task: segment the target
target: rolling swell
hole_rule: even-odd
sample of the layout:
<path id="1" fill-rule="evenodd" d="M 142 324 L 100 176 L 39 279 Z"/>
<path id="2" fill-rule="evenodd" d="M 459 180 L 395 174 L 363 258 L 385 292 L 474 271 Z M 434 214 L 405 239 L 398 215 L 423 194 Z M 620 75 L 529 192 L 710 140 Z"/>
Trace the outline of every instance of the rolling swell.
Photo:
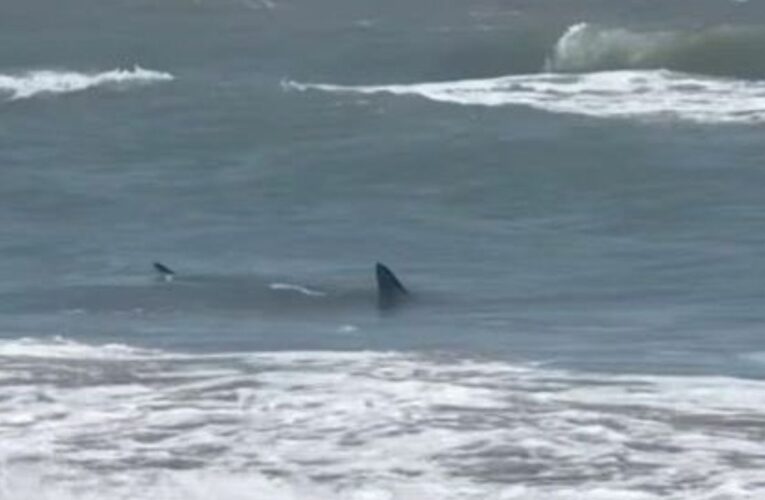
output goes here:
<path id="1" fill-rule="evenodd" d="M 744 78 L 765 78 L 765 61 L 760 54 L 765 42 L 765 27 L 747 26 L 719 26 L 691 31 L 666 31 L 644 32 L 621 28 L 611 28 L 585 23 L 579 23 L 569 27 L 556 43 L 545 64 L 545 70 L 553 72 L 585 72 L 628 69 L 669 69 L 682 72 Z"/>

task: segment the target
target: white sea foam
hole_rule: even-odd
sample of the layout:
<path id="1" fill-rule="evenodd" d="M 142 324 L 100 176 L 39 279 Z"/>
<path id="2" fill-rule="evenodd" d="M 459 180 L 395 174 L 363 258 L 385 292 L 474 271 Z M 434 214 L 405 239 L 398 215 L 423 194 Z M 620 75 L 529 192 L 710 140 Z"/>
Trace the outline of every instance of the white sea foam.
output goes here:
<path id="1" fill-rule="evenodd" d="M 27 337 L 11 340 L 0 341 L 0 357 L 68 358 L 75 359 L 130 359 L 138 357 L 143 357 L 156 353 L 156 351 L 145 350 L 134 348 L 120 344 L 112 344 L 93 346 L 72 341 L 60 336 L 56 336 L 48 339 L 40 339 Z"/>
<path id="2" fill-rule="evenodd" d="M 504 106 L 525 106 L 550 112 L 582 115 L 605 118 L 634 118 L 646 120 L 679 120 L 703 123 L 765 123 L 765 81 L 755 81 L 709 77 L 679 73 L 665 70 L 625 70 L 577 74 L 564 74 L 548 73 L 449 82 L 372 86 L 346 86 L 326 84 L 306 84 L 295 82 L 285 82 L 284 87 L 289 90 L 306 91 L 314 90 L 342 94 L 390 94 L 400 96 L 417 96 L 440 102 L 471 106 L 499 107 Z"/>
<path id="3" fill-rule="evenodd" d="M 765 382 L 712 377 L 605 376 L 493 361 L 447 359 L 396 353 L 353 353 L 309 352 L 185 355 L 128 347 L 96 346 L 59 339 L 52 341 L 0 340 L 0 499 L 242 499 L 378 500 L 435 498 L 468 500 L 505 499 L 705 499 L 762 498 L 765 492 L 761 474 L 765 459 L 761 430 L 765 422 Z"/>
<path id="4" fill-rule="evenodd" d="M 150 70 L 136 66 L 132 69 L 115 69 L 110 71 L 89 73 L 68 71 L 40 70 L 13 74 L 0 74 L 0 95 L 6 94 L 10 100 L 24 99 L 44 94 L 61 94 L 84 91 L 91 88 L 100 87 L 121 88 L 173 80 L 173 75 L 165 72 Z"/>
<path id="5" fill-rule="evenodd" d="M 284 290 L 297 292 L 304 295 L 313 296 L 324 296 L 327 295 L 323 292 L 311 289 L 307 287 L 299 285 L 286 283 L 272 283 L 268 286 L 273 290 Z"/>
<path id="6" fill-rule="evenodd" d="M 423 97 L 434 101 L 471 106 L 524 106 L 555 113 L 575 114 L 603 118 L 628 118 L 652 121 L 687 121 L 712 124 L 729 123 L 755 124 L 765 122 L 765 66 L 759 52 L 765 41 L 765 30 L 760 26 L 718 25 L 693 30 L 637 31 L 628 28 L 601 26 L 589 23 L 577 23 L 567 28 L 551 49 L 542 73 L 504 76 L 496 78 L 386 85 L 346 86 L 333 84 L 285 82 L 284 89 L 302 91 L 315 90 L 334 93 L 379 94 Z"/>

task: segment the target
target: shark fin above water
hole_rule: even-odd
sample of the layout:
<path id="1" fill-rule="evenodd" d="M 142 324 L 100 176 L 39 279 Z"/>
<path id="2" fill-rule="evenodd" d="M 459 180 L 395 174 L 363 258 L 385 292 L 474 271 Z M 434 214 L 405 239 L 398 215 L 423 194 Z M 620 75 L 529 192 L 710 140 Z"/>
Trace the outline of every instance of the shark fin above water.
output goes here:
<path id="1" fill-rule="evenodd" d="M 408 290 L 404 286 L 391 270 L 383 264 L 378 262 L 376 265 L 376 274 L 378 297 L 378 307 L 382 310 L 387 310 L 392 308 L 401 303 L 409 294 Z"/>
<path id="2" fill-rule="evenodd" d="M 153 262 L 153 266 L 155 270 L 164 279 L 168 281 L 172 279 L 175 275 L 175 272 L 171 269 L 163 264 L 159 262 Z"/>

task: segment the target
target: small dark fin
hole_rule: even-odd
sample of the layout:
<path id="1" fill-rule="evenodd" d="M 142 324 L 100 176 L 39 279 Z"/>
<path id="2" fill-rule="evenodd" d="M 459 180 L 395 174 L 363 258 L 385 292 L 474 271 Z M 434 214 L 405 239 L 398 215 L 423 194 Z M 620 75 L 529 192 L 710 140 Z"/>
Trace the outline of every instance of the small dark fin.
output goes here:
<path id="1" fill-rule="evenodd" d="M 386 266 L 378 262 L 376 265 L 376 274 L 378 293 L 378 305 L 380 309 L 390 309 L 402 302 L 409 293 L 392 271 Z"/>
<path id="2" fill-rule="evenodd" d="M 175 275 L 175 272 L 171 269 L 163 264 L 158 262 L 154 262 L 153 265 L 154 269 L 165 278 L 168 279 Z"/>

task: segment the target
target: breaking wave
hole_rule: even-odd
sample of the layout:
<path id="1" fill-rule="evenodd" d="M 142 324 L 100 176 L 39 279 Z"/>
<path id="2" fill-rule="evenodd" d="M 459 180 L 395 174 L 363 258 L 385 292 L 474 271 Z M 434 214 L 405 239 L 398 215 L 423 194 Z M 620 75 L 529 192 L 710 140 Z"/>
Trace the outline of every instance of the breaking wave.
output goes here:
<path id="1" fill-rule="evenodd" d="M 549 73 L 507 76 L 498 78 L 446 82 L 372 86 L 348 86 L 287 82 L 283 85 L 289 90 L 305 91 L 314 90 L 336 93 L 385 94 L 419 96 L 435 101 L 455 104 L 492 107 L 518 105 L 556 113 L 576 114 L 604 118 L 635 118 L 649 120 L 679 120 L 703 123 L 765 123 L 765 81 L 738 80 L 699 76 L 663 70 L 625 70 L 579 74 Z"/>
<path id="2" fill-rule="evenodd" d="M 731 123 L 753 124 L 765 122 L 765 59 L 761 56 L 765 43 L 765 26 L 719 26 L 689 31 L 640 31 L 579 23 L 569 27 L 551 47 L 546 61 L 539 61 L 540 73 L 511 74 L 495 78 L 385 85 L 345 85 L 306 83 L 286 81 L 284 89 L 301 91 L 312 90 L 340 93 L 411 95 L 453 104 L 487 106 L 524 106 L 555 113 L 564 113 L 606 118 L 633 118 L 654 121 L 676 120 L 710 124 Z"/>
<path id="3" fill-rule="evenodd" d="M 552 72 L 584 72 L 627 69 L 669 69 L 683 72 L 736 77 L 765 78 L 765 61 L 762 57 L 762 49 L 765 45 L 765 27 L 720 26 L 690 31 L 669 31 L 643 32 L 622 28 L 609 28 L 586 23 L 579 23 L 568 28 L 555 45 L 545 65 L 546 70 Z"/>
<path id="4" fill-rule="evenodd" d="M 136 66 L 132 69 L 115 69 L 110 71 L 97 73 L 87 73 L 67 71 L 40 70 L 14 74 L 0 74 L 0 95 L 6 94 L 9 99 L 14 100 L 25 99 L 44 94 L 62 94 L 78 92 L 97 87 L 122 88 L 173 80 L 174 76 L 169 73 L 151 70 Z"/>
<path id="5" fill-rule="evenodd" d="M 678 499 L 761 498 L 765 493 L 761 478 L 765 452 L 760 432 L 765 421 L 765 382 L 716 377 L 672 377 L 586 374 L 523 364 L 396 353 L 281 352 L 198 355 L 139 349 L 124 345 L 96 346 L 61 339 L 0 341 L 0 498 L 72 499 L 123 498 L 203 499 L 218 498 L 390 500 L 431 498 L 468 500 L 503 499 Z"/>

